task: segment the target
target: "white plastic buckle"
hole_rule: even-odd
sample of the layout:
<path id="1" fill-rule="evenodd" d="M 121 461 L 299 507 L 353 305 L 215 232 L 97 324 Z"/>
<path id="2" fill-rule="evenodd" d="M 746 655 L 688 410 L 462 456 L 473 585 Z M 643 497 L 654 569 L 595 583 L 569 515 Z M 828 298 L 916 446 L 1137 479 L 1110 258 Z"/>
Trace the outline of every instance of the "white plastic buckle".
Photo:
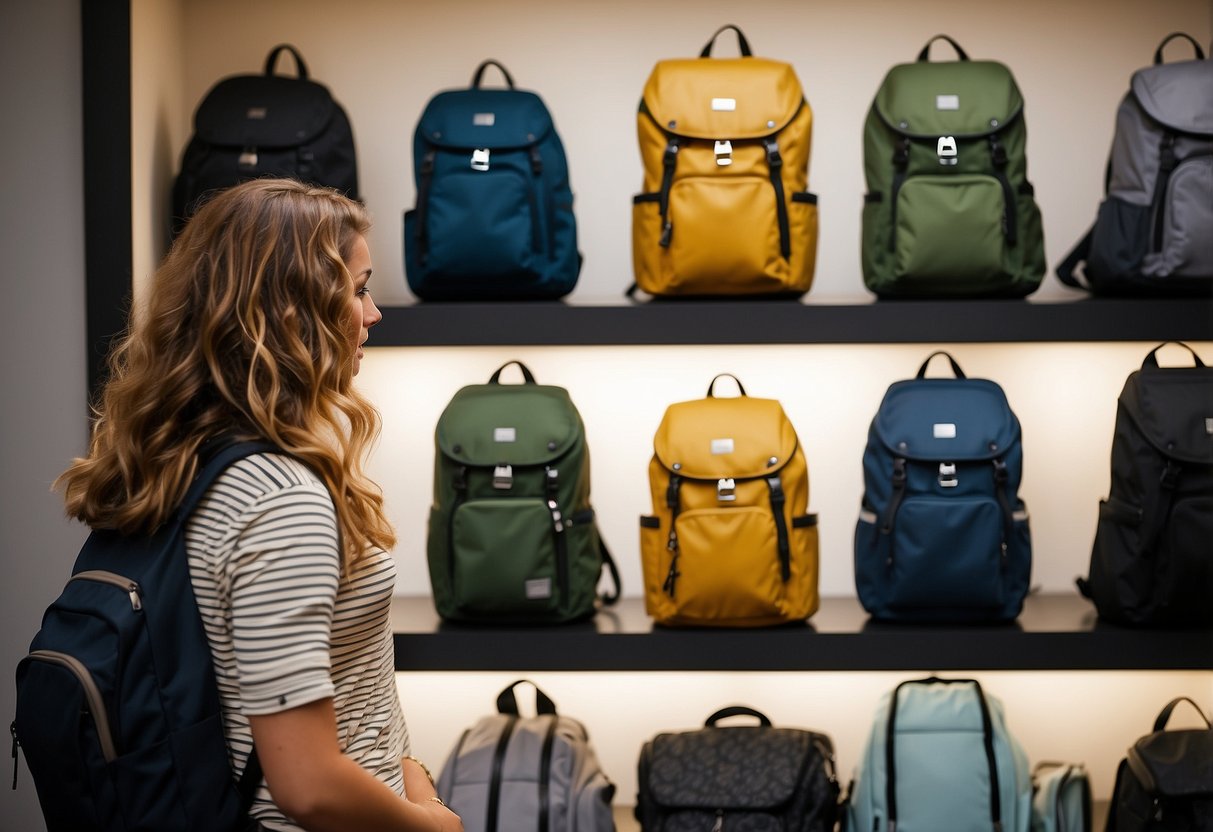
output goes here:
<path id="1" fill-rule="evenodd" d="M 497 465 L 494 469 L 492 484 L 495 489 L 502 490 L 508 490 L 512 488 L 512 466 L 508 465 Z"/>
<path id="2" fill-rule="evenodd" d="M 952 488 L 958 486 L 957 470 L 955 463 L 940 463 L 938 481 L 940 486 L 944 488 Z"/>
<path id="3" fill-rule="evenodd" d="M 958 154 L 956 141 L 954 137 L 948 136 L 940 136 L 937 142 L 937 153 L 940 165 L 955 166 L 958 162 L 957 154 Z"/>
<path id="4" fill-rule="evenodd" d="M 735 478 L 720 478 L 717 484 L 717 499 L 721 502 L 730 502 L 736 500 L 735 485 Z"/>
<path id="5" fill-rule="evenodd" d="M 238 157 L 238 166 L 241 167 L 255 168 L 258 163 L 258 154 L 255 148 L 245 149 Z"/>
<path id="6" fill-rule="evenodd" d="M 730 140 L 717 140 L 714 146 L 717 166 L 728 166 L 732 164 L 732 148 Z"/>
<path id="7" fill-rule="evenodd" d="M 471 156 L 470 165 L 473 170 L 482 171 L 488 171 L 490 167 L 490 153 L 489 149 L 474 149 Z"/>

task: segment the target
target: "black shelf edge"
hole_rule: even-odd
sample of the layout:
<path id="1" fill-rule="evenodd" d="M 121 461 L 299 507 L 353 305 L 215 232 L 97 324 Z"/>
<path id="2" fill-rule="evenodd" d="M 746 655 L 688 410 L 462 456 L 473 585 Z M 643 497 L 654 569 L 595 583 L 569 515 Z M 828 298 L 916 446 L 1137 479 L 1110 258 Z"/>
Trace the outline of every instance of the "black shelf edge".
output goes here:
<path id="1" fill-rule="evenodd" d="M 926 301 L 883 301 L 861 304 L 833 304 L 780 300 L 711 301 L 656 301 L 626 305 L 583 305 L 569 302 L 431 303 L 383 307 L 383 320 L 372 333 L 372 346 L 489 346 L 751 344 L 817 344 L 1118 341 L 1213 340 L 1213 301 L 1202 299 L 1132 299 L 1086 298 L 1070 301 L 982 300 Z"/>
<path id="2" fill-rule="evenodd" d="M 854 598 L 826 598 L 808 624 L 764 629 L 676 629 L 655 627 L 644 611 L 642 599 L 628 598 L 589 621 L 557 627 L 463 626 L 441 622 L 428 597 L 396 597 L 392 609 L 396 671 L 670 671 L 1057 670 L 1213 670 L 1213 630 L 1149 631 L 1118 627 L 1098 621 L 1089 602 L 1076 595 L 1030 595 L 1017 622 L 995 626 L 899 625 L 872 622 Z"/>

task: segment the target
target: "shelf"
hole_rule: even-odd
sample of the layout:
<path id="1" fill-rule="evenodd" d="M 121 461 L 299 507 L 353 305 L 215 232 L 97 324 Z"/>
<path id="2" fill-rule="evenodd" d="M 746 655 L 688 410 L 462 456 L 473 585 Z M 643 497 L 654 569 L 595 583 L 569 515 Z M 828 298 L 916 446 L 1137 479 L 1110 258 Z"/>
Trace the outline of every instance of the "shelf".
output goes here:
<path id="1" fill-rule="evenodd" d="M 835 304 L 781 300 L 701 301 L 654 301 L 626 305 L 561 302 L 427 303 L 382 308 L 383 319 L 373 332 L 372 346 L 785 344 L 832 344 L 1067 341 L 1072 342 L 1116 341 L 1213 340 L 1213 302 L 1202 299 L 1162 299 L 1140 300 L 1088 298 L 1072 301 L 979 300 L 885 301 L 855 304 Z"/>
<path id="2" fill-rule="evenodd" d="M 1030 595 L 1019 619 L 1014 624 L 973 626 L 896 625 L 871 621 L 855 598 L 826 598 L 807 624 L 760 629 L 678 629 L 655 627 L 644 611 L 642 599 L 628 598 L 589 621 L 560 627 L 470 626 L 441 622 L 428 597 L 396 597 L 392 607 L 396 670 L 665 671 L 1052 670 L 1213 670 L 1213 631 L 1146 631 L 1123 628 L 1097 621 L 1091 604 L 1077 595 Z"/>

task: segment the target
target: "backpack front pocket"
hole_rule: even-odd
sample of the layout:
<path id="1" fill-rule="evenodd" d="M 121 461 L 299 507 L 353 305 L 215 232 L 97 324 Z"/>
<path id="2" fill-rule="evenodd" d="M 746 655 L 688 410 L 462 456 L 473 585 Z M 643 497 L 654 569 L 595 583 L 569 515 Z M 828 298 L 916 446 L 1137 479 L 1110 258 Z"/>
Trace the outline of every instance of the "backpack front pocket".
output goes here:
<path id="1" fill-rule="evenodd" d="M 1213 157 L 1207 155 L 1184 161 L 1172 172 L 1162 204 L 1154 218 L 1154 239 L 1151 253 L 1142 260 L 1142 273 L 1149 277 L 1164 278 L 1171 276 L 1213 278 L 1213 248 L 1208 237 L 1213 224 Z"/>
<path id="2" fill-rule="evenodd" d="M 500 170 L 487 172 L 471 170 L 452 172 L 445 176 L 435 178 L 424 211 L 424 267 L 426 272 L 476 285 L 499 279 L 540 272 L 537 252 L 542 250 L 536 194 L 527 175 L 504 165 Z"/>
<path id="3" fill-rule="evenodd" d="M 465 502 L 453 513 L 451 527 L 451 556 L 453 560 L 453 594 L 460 611 L 490 614 L 523 614 L 552 611 L 558 606 L 564 568 L 559 561 L 551 514 L 541 499 L 487 499 Z"/>
<path id="4" fill-rule="evenodd" d="M 764 619 L 781 616 L 783 592 L 774 520 L 769 510 L 756 507 L 740 507 L 732 509 L 697 509 L 681 512 L 676 521 L 677 551 L 668 570 L 676 576 L 666 590 L 679 617 L 707 622 Z"/>
<path id="5" fill-rule="evenodd" d="M 1213 498 L 1203 495 L 1184 496 L 1174 502 L 1169 515 L 1160 550 L 1156 555 L 1160 569 L 1158 598 L 1171 599 L 1167 607 L 1159 611 L 1163 619 L 1179 623 L 1207 623 L 1213 621 L 1213 609 L 1210 604 L 1213 593 Z"/>
<path id="6" fill-rule="evenodd" d="M 920 176 L 908 178 L 897 193 L 894 235 L 894 269 L 908 284 L 918 288 L 965 294 L 984 289 L 998 289 L 1008 277 L 1004 262 L 1005 236 L 1005 201 L 1003 187 L 995 177 L 981 175 L 957 175 L 953 176 Z"/>
<path id="7" fill-rule="evenodd" d="M 889 602 L 894 607 L 942 607 L 975 608 L 1000 606 L 1004 603 L 1003 548 L 1003 517 L 999 505 L 992 499 L 957 500 L 953 499 L 918 498 L 905 500 L 898 511 L 893 532 L 893 555 L 889 570 Z"/>

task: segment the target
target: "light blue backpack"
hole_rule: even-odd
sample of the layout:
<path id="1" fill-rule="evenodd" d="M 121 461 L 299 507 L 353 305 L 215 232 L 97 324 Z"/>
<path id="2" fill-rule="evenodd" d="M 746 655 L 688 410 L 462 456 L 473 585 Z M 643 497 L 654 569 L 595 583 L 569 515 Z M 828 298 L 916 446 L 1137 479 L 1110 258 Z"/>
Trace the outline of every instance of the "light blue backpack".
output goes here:
<path id="1" fill-rule="evenodd" d="M 1092 832 L 1092 801 L 1089 777 L 1082 764 L 1042 761 L 1033 766 L 1032 776 L 1034 792 L 1033 803 L 1032 832 Z"/>
<path id="2" fill-rule="evenodd" d="M 1026 753 L 1008 730 L 1001 701 L 983 692 L 977 680 L 931 678 L 902 682 L 880 701 L 863 755 L 849 789 L 844 812 L 843 830 L 866 832 L 892 830 L 899 832 L 1029 832 L 1032 812 L 1032 784 Z"/>

